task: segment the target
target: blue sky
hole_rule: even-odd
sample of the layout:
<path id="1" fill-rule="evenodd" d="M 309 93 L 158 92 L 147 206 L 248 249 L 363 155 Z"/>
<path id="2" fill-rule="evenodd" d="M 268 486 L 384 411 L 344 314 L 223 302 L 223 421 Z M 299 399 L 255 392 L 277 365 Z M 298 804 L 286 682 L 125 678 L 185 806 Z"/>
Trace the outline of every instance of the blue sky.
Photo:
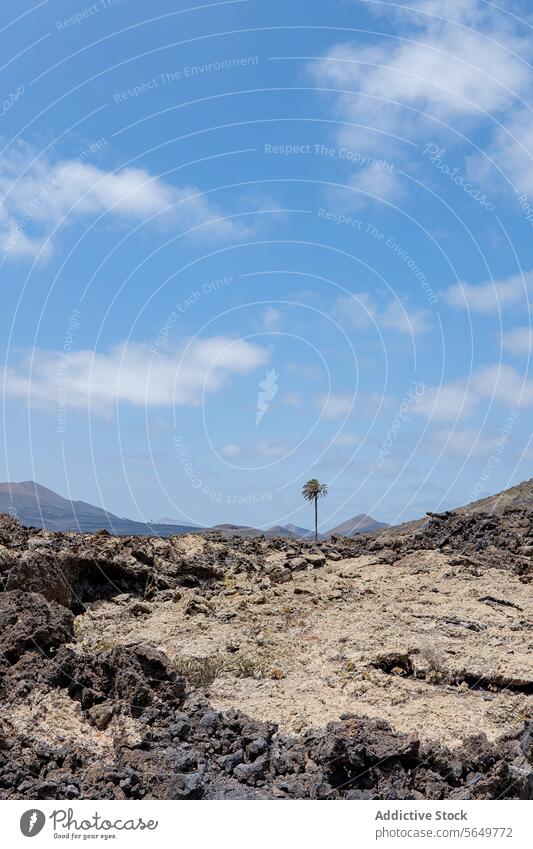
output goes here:
<path id="1" fill-rule="evenodd" d="M 412 0 L 408 5 L 350 0 L 328 4 L 247 0 L 196 5 L 169 1 L 27 2 L 4 0 L 0 17 L 2 56 L 0 261 L 2 278 L 3 480 L 34 479 L 66 495 L 101 505 L 120 515 L 149 519 L 165 515 L 196 523 L 309 524 L 311 517 L 298 492 L 309 476 L 328 482 L 329 494 L 321 509 L 324 528 L 362 511 L 392 523 L 458 505 L 531 477 L 533 380 L 529 373 L 533 247 L 533 113 L 530 106 L 533 17 L 526 2 Z"/>

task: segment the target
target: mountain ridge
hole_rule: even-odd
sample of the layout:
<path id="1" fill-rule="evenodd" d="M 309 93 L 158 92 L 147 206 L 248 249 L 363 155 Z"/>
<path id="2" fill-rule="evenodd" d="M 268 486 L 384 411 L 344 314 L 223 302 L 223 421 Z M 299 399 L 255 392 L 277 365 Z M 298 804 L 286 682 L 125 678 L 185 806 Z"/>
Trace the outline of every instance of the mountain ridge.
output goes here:
<path id="1" fill-rule="evenodd" d="M 116 535 L 148 535 L 169 536 L 175 533 L 191 532 L 198 529 L 194 526 L 182 525 L 162 525 L 141 522 L 120 517 L 108 511 L 81 500 L 69 500 L 50 489 L 33 481 L 0 482 L 0 512 L 8 513 L 21 521 L 24 525 L 51 530 L 69 530 L 90 532 L 98 530 L 105 530 Z"/>
<path id="2" fill-rule="evenodd" d="M 268 537 L 305 538 L 315 536 L 312 530 L 293 525 L 276 525 L 262 530 L 252 526 L 230 523 L 225 523 L 209 526 L 185 525 L 166 517 L 153 522 L 142 522 L 118 516 L 103 508 L 98 507 L 82 500 L 69 500 L 53 490 L 34 481 L 0 482 L 0 512 L 10 513 L 26 525 L 55 531 L 68 530 L 91 532 L 104 529 L 115 535 L 145 535 L 170 536 L 174 534 L 214 530 L 228 536 L 234 534 L 249 537 L 263 534 Z M 327 539 L 332 533 L 342 533 L 347 536 L 377 530 L 387 526 L 364 514 L 359 514 L 329 530 L 319 534 L 319 539 Z"/>
<path id="3" fill-rule="evenodd" d="M 184 524 L 168 521 L 143 522 L 117 516 L 109 511 L 82 500 L 71 500 L 63 497 L 53 490 L 33 481 L 0 482 L 0 512 L 9 513 L 28 526 L 53 530 L 92 532 L 104 529 L 115 535 L 164 536 L 213 530 L 226 536 L 239 535 L 245 537 L 263 535 L 267 537 L 279 536 L 291 539 L 314 537 L 314 531 L 292 524 L 277 525 L 264 529 L 232 523 L 224 523 L 210 527 Z M 335 534 L 350 537 L 362 534 L 376 534 L 397 535 L 422 527 L 428 522 L 428 515 L 399 525 L 387 525 L 363 513 L 346 520 L 327 531 L 319 533 L 318 538 L 325 541 Z M 508 506 L 533 507 L 533 479 L 529 479 L 500 492 L 445 512 L 450 513 L 492 512 L 499 514 Z"/>

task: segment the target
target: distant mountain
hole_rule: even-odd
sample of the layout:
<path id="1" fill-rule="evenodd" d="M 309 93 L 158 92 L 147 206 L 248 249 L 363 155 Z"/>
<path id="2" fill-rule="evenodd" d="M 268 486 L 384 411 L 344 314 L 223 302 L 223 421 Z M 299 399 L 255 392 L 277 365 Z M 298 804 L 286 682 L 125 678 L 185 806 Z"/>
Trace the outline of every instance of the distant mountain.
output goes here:
<path id="1" fill-rule="evenodd" d="M 300 529 L 292 530 L 296 526 L 288 526 L 276 525 L 271 527 L 265 532 L 267 536 L 272 536 L 288 538 L 296 538 L 300 537 L 305 536 L 308 532 L 302 529 L 303 533 L 300 532 Z"/>
<path id="2" fill-rule="evenodd" d="M 212 526 L 212 530 L 226 530 L 230 531 L 249 530 L 253 529 L 249 526 L 244 526 L 228 523 L 223 523 Z"/>
<path id="3" fill-rule="evenodd" d="M 359 514 L 347 520 L 331 529 L 327 535 L 337 534 L 345 536 L 352 536 L 364 533 L 368 533 L 388 527 L 387 523 L 382 523 L 375 520 L 366 514 Z"/>
<path id="4" fill-rule="evenodd" d="M 236 535 L 244 537 L 251 537 L 259 535 L 263 535 L 267 538 L 280 537 L 291 539 L 296 539 L 304 536 L 308 536 L 310 532 L 305 529 L 301 529 L 302 533 L 291 530 L 290 526 L 276 525 L 263 530 L 253 527 L 226 523 L 216 525 L 210 529 L 221 532 L 224 536 L 228 537 Z"/>
<path id="5" fill-rule="evenodd" d="M 24 525 L 52 530 L 76 530 L 88 532 L 104 529 L 115 535 L 154 535 L 165 536 L 199 530 L 192 526 L 143 523 L 119 517 L 103 509 L 82 501 L 72 501 L 64 498 L 55 492 L 32 481 L 26 481 L 17 483 L 0 483 L 0 512 L 8 512 L 20 520 Z"/>
<path id="6" fill-rule="evenodd" d="M 293 524 L 281 525 L 275 525 L 263 530 L 255 527 L 228 523 L 221 523 L 205 530 L 216 530 L 227 536 L 238 535 L 244 537 L 251 537 L 263 534 L 266 538 L 281 537 L 292 539 L 303 538 L 314 538 L 314 531 Z M 347 536 L 353 536 L 360 533 L 368 533 L 389 527 L 386 523 L 382 523 L 365 514 L 359 514 L 328 531 L 318 533 L 318 540 L 326 540 L 331 534 L 335 533 Z M 160 519 L 159 524 L 165 524 L 166 520 Z"/>
<path id="7" fill-rule="evenodd" d="M 227 537 L 237 535 L 246 538 L 261 535 L 270 538 L 279 536 L 283 537 L 296 538 L 296 535 L 290 532 L 284 526 L 276 526 L 263 530 L 249 526 L 245 526 L 228 523 L 214 525 L 211 529 L 218 531 Z"/>
<path id="8" fill-rule="evenodd" d="M 84 501 L 67 499 L 50 489 L 32 481 L 25 481 L 16 483 L 0 483 L 0 512 L 8 512 L 15 516 L 26 526 L 56 530 L 68 530 L 91 532 L 104 529 L 115 535 L 145 535 L 168 536 L 175 534 L 210 530 L 202 527 L 181 524 L 173 518 L 165 517 L 149 523 L 145 523 L 118 516 Z M 255 527 L 228 523 L 223 523 L 212 528 L 227 537 L 238 535 L 245 538 L 261 535 L 271 538 L 277 536 L 293 539 L 313 537 L 313 531 L 294 525 L 275 525 L 263 531 Z M 329 532 L 319 534 L 319 539 L 327 539 L 332 532 L 348 536 L 375 531 L 388 527 L 363 513 L 338 525 Z M 533 488 L 530 496 L 533 501 Z"/>
<path id="9" fill-rule="evenodd" d="M 263 533 L 263 531 L 253 527 L 232 524 L 230 523 L 222 523 L 214 526 L 210 529 L 218 531 L 227 537 L 236 535 L 244 537 L 251 537 L 259 535 Z"/>
<path id="10" fill-rule="evenodd" d="M 150 524 L 165 525 L 171 525 L 175 526 L 180 524 L 179 520 L 174 517 L 161 517 L 150 522 Z"/>
<path id="11" fill-rule="evenodd" d="M 308 529 L 297 526 L 293 524 L 288 524 L 283 526 L 286 530 L 298 537 L 302 537 L 303 538 L 314 535 L 314 532 Z"/>
<path id="12" fill-rule="evenodd" d="M 327 539 L 333 534 L 338 534 L 346 536 L 353 536 L 360 533 L 367 533 L 388 527 L 385 523 L 378 522 L 371 517 L 365 514 L 359 514 L 327 531 L 318 533 L 318 539 L 323 540 Z M 288 524 L 283 526 L 274 526 L 270 528 L 268 533 L 273 534 L 274 530 L 278 536 L 286 536 L 298 538 L 314 538 L 314 531 L 292 524 Z"/>

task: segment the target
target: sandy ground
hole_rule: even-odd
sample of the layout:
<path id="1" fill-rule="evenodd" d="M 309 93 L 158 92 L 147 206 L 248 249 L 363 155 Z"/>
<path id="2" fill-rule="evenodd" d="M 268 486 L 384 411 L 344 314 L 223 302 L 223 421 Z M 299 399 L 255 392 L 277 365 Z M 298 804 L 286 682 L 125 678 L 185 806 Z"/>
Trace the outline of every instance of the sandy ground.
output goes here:
<path id="1" fill-rule="evenodd" d="M 264 576 L 240 574 L 208 593 L 194 588 L 181 588 L 179 599 L 145 602 L 124 595 L 112 601 L 94 603 L 76 622 L 77 638 L 104 647 L 145 641 L 164 652 L 196 683 L 201 683 L 213 706 L 223 709 L 235 706 L 257 719 L 275 720 L 285 732 L 296 733 L 351 713 L 388 719 L 396 729 L 454 745 L 482 730 L 492 740 L 532 714 L 532 696 L 497 685 L 474 689 L 471 676 L 500 676 L 527 687 L 533 680 L 533 602 L 531 588 L 506 570 L 490 568 L 481 572 L 436 551 L 419 551 L 390 566 L 379 562 L 378 555 L 326 562 L 325 566 L 293 572 L 291 580 L 277 585 Z M 393 661 L 389 672 L 375 666 L 390 653 L 409 657 L 420 678 Z M 183 551 L 204 545 L 198 537 L 183 538 Z M 269 554 L 270 565 L 286 560 L 284 552 Z M 512 606 L 479 599 L 491 596 Z M 470 676 L 469 683 L 460 683 L 464 671 Z"/>

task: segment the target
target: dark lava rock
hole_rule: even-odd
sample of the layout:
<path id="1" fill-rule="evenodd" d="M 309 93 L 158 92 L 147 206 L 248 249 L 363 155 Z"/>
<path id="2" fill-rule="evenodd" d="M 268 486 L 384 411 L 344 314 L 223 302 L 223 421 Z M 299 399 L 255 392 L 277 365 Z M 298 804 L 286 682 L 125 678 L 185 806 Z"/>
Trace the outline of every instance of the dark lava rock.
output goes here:
<path id="1" fill-rule="evenodd" d="M 121 646 L 87 658 L 71 649 L 61 649 L 56 658 L 56 668 L 52 683 L 61 688 L 66 688 L 70 696 L 80 702 L 83 709 L 88 710 L 107 701 L 125 706 L 133 716 L 140 716 L 145 708 L 157 699 L 164 701 L 168 709 L 172 706 L 179 706 L 183 700 L 185 692 L 184 680 L 174 671 L 165 655 L 148 646 L 139 645 L 130 647 Z"/>
<path id="2" fill-rule="evenodd" d="M 12 664 L 28 651 L 37 651 L 48 655 L 64 643 L 72 641 L 74 617 L 71 612 L 53 602 L 48 602 L 41 594 L 19 590 L 15 590 L 0 594 L 0 653 Z"/>

